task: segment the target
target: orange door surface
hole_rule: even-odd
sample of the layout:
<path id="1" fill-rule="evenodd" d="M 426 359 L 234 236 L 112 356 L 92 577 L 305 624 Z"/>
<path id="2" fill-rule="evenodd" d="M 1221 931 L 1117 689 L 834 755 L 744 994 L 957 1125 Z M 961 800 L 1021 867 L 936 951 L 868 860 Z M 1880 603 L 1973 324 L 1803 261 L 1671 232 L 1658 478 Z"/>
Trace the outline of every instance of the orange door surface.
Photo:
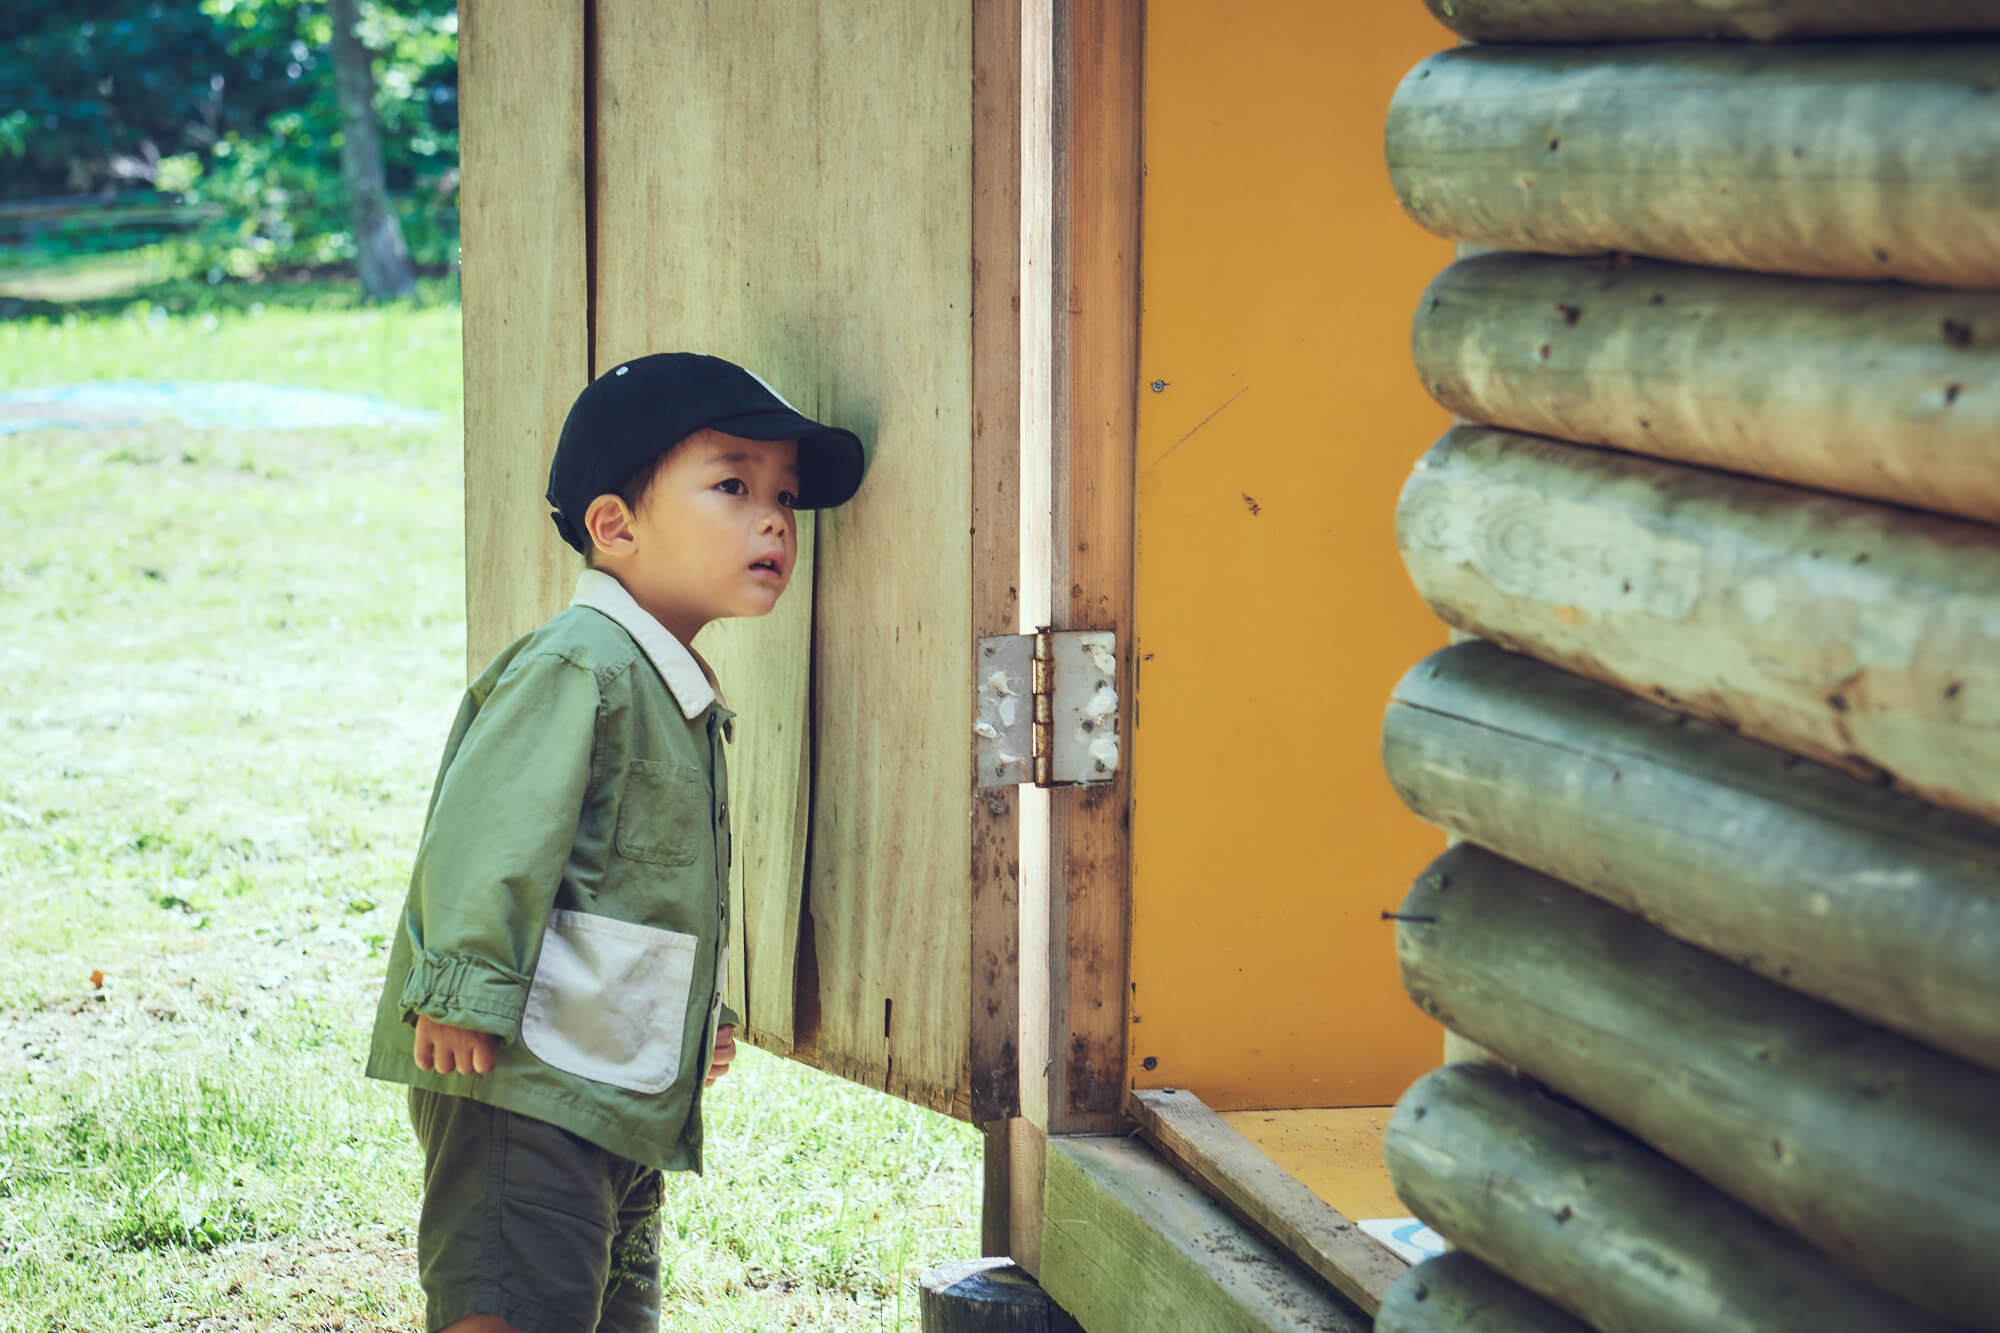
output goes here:
<path id="1" fill-rule="evenodd" d="M 1382 775 L 1377 742 L 1384 703 L 1402 670 L 1446 639 L 1403 575 L 1392 537 L 1396 495 L 1416 456 L 1449 424 L 1410 369 L 1408 326 L 1417 296 L 1452 253 L 1402 215 L 1381 156 L 1383 124 L 1394 86 L 1413 63 L 1453 40 L 1419 5 L 1333 6 L 1314 0 L 1154 0 L 1146 16 L 1143 278 L 1139 439 L 1130 1068 L 1137 1087 L 1187 1087 L 1219 1109 L 1387 1104 L 1438 1058 L 1440 1035 L 1400 990 L 1390 924 L 1381 920 L 1444 840 L 1405 811 Z"/>

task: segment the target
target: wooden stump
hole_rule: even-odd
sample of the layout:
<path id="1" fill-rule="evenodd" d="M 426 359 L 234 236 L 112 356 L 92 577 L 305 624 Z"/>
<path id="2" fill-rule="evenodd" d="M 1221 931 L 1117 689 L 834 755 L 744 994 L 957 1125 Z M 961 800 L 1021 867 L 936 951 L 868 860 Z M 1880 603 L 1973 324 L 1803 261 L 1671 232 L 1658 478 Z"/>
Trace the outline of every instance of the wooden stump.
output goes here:
<path id="1" fill-rule="evenodd" d="M 1030 1276 L 1009 1258 L 983 1258 L 946 1263 L 925 1273 L 920 1284 L 920 1309 L 923 1333 L 1083 1333 L 1080 1327 Z"/>

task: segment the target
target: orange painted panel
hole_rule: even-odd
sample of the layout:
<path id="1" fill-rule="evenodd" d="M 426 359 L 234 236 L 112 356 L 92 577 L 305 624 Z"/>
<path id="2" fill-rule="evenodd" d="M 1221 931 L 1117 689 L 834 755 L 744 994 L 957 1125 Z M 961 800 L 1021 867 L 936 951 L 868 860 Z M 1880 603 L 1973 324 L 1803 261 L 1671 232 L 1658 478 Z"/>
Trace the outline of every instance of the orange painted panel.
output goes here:
<path id="1" fill-rule="evenodd" d="M 1381 920 L 1444 841 L 1401 807 L 1378 758 L 1380 716 L 1397 677 L 1447 637 L 1411 589 L 1392 542 L 1395 497 L 1416 458 L 1449 423 L 1420 388 L 1408 351 L 1409 321 L 1422 288 L 1453 256 L 1403 215 L 1389 187 L 1380 144 L 1392 90 L 1412 64 L 1454 40 L 1418 3 L 1339 7 L 1316 0 L 1157 0 L 1148 6 L 1137 566 L 1131 1069 L 1136 1087 L 1188 1087 L 1217 1109 L 1383 1105 L 1436 1062 L 1440 1035 L 1400 990 L 1390 924 Z"/>
<path id="2" fill-rule="evenodd" d="M 1404 1218 L 1411 1212 L 1396 1196 L 1383 1155 L 1383 1142 L 1393 1106 L 1226 1112 L 1223 1119 L 1330 1206 L 1350 1220 Z"/>

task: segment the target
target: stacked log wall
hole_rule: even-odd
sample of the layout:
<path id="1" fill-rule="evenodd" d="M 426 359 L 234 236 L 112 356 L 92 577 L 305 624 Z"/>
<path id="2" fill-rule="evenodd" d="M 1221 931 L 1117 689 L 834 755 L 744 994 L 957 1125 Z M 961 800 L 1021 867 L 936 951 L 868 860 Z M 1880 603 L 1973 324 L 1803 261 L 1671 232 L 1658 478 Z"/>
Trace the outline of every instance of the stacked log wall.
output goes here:
<path id="1" fill-rule="evenodd" d="M 1420 1006 L 1501 1064 L 1437 1070 L 1405 1094 L 1384 1146 L 1399 1195 L 1458 1251 L 1411 1270 L 1384 1301 L 1377 1327 L 1393 1329 L 2000 1329 L 2000 886 L 2000 10 L 1984 0 L 1433 0 L 1431 10 L 1472 44 L 1420 63 L 1396 94 L 1385 143 L 1393 185 L 1411 217 L 1470 252 L 1422 294 L 1411 346 L 1424 385 L 1461 422 L 1417 464 L 1398 508 L 1398 545 L 1420 596 L 1470 641 L 1417 664 L 1396 691 L 1384 725 L 1384 763 L 1406 805 L 1463 841 L 1422 874 L 1397 916 L 1404 985 Z"/>

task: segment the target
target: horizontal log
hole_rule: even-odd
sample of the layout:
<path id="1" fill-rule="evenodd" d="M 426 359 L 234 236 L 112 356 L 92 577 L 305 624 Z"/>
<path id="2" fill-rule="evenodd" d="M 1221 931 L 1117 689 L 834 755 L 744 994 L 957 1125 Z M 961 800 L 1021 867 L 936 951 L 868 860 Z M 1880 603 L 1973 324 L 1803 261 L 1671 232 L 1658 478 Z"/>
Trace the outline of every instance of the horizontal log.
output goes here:
<path id="1" fill-rule="evenodd" d="M 1421 817 L 1516 861 L 1565 881 L 1754 972 L 1986 1067 L 2000 1068 L 2000 828 L 1867 783 L 1489 644 L 1469 643 L 1442 650 L 1410 671 L 1396 689 L 1383 726 L 1384 765 L 1401 798 Z"/>
<path id="2" fill-rule="evenodd" d="M 1988 39 L 1950 42 L 1772 47 L 1719 44 L 1606 47 L 1486 47 L 1444 51 L 1417 65 L 1396 92 L 1387 122 L 1386 151 L 1395 190 L 1412 217 L 1439 236 L 1514 250 L 1572 254 L 1612 251 L 1757 271 L 1857 278 L 1893 278 L 1970 288 L 2000 285 L 2000 44 Z"/>
<path id="3" fill-rule="evenodd" d="M 1374 1333 L 1590 1333 L 1589 1327 L 1504 1278 L 1461 1250 L 1430 1258 L 1408 1272 L 1390 1292 L 1375 1320 Z"/>
<path id="4" fill-rule="evenodd" d="M 1432 1071 L 1404 1094 L 1390 1123 L 1383 1149 L 1397 1191 L 1418 1217 L 1491 1268 L 1606 1333 L 1940 1333 L 1950 1328 L 1859 1282 L 1818 1251 L 1628 1136 L 1489 1065 L 1467 1064 Z"/>
<path id="5" fill-rule="evenodd" d="M 1403 904 L 1396 940 L 1405 988 L 1425 1011 L 1516 1067 L 1610 1120 L 1735 1199 L 1831 1255 L 1839 1267 L 1937 1317 L 1992 1331 L 2000 1328 L 2000 1079 L 1757 977 L 1568 886 L 1465 842 L 1426 870 Z"/>
<path id="6" fill-rule="evenodd" d="M 1598 261 L 1496 252 L 1455 263 L 1433 282 L 1415 317 L 1412 352 L 1431 395 L 1450 411 L 1480 423 L 1643 453 L 2000 523 L 2000 294 L 1781 277 L 1634 260 L 1609 271 Z"/>
<path id="7" fill-rule="evenodd" d="M 2000 822 L 2000 531 L 1985 526 L 1510 432 L 1460 427 L 1448 433 L 1418 464 L 1399 501 L 1397 541 L 1418 591 L 1449 625 L 1928 799 Z"/>
<path id="8" fill-rule="evenodd" d="M 1932 32 L 2000 27 L 2000 15 L 1989 0 L 1426 0 L 1434 16 L 1459 35 L 1483 42 L 1570 42 L 1732 38 L 1762 41 L 1808 37 Z"/>

